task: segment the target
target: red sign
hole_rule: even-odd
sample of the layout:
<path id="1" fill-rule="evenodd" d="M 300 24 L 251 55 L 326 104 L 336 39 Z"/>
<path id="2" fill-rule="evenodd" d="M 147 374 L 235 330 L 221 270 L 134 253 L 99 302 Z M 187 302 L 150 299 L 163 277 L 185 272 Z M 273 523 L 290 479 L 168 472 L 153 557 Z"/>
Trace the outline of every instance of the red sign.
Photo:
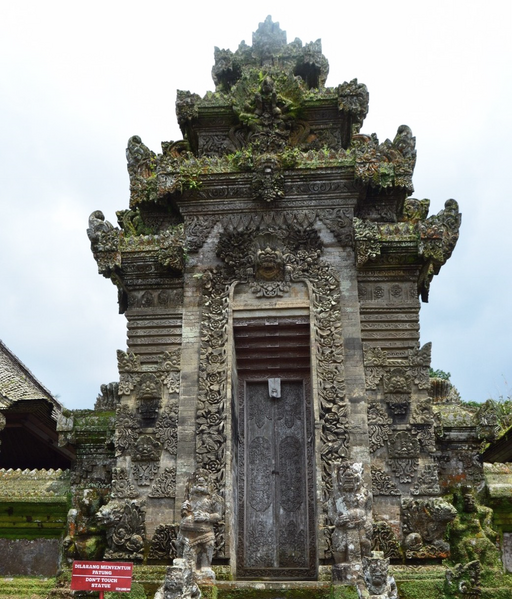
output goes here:
<path id="1" fill-rule="evenodd" d="M 101 598 L 104 591 L 127 592 L 131 590 L 133 563 L 129 562 L 74 561 L 72 571 L 71 590 L 100 591 Z"/>

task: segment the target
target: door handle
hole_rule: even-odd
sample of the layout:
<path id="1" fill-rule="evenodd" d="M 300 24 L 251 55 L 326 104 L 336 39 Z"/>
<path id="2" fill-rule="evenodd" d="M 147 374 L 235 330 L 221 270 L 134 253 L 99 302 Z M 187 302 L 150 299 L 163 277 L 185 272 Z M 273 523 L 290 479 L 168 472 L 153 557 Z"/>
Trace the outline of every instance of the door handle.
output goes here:
<path id="1" fill-rule="evenodd" d="M 279 471 L 273 470 L 272 469 L 272 474 L 277 475 L 279 475 Z"/>

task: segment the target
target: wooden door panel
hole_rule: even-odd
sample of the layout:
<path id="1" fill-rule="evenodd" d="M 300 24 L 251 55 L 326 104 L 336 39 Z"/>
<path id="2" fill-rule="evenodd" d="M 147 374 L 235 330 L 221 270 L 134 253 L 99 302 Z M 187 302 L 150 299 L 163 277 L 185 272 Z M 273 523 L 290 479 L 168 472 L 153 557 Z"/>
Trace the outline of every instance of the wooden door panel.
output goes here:
<path id="1" fill-rule="evenodd" d="M 304 380 L 281 381 L 281 398 L 270 397 L 267 381 L 248 381 L 241 385 L 244 395 L 241 399 L 241 412 L 244 416 L 240 452 L 242 458 L 239 476 L 239 533 L 238 573 L 239 577 L 272 578 L 311 578 L 316 572 L 316 551 L 313 518 L 312 493 L 308 493 L 308 484 L 312 485 L 313 475 L 308 469 L 308 453 L 312 455 L 313 448 L 307 446 L 309 416 Z"/>

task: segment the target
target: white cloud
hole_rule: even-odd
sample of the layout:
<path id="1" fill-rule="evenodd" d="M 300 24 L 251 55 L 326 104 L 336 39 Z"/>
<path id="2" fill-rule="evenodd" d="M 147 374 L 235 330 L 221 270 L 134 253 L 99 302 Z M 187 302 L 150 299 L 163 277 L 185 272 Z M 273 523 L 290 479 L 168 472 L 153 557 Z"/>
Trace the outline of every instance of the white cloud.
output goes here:
<path id="1" fill-rule="evenodd" d="M 117 314 L 116 291 L 112 283 L 98 276 L 85 231 L 89 213 L 100 208 L 115 223 L 115 211 L 128 206 L 128 184 L 124 154 L 127 138 L 136 133 L 156 152 L 161 141 L 180 138 L 174 111 L 176 88 L 202 93 L 214 87 L 210 77 L 214 46 L 235 49 L 243 38 L 250 44 L 252 33 L 269 13 L 287 32 L 289 41 L 297 36 L 306 42 L 322 37 L 324 53 L 330 61 L 329 86 L 357 77 L 370 88 L 370 112 L 362 130 L 393 138 L 399 124 L 410 124 L 417 139 L 416 197 L 430 197 L 433 212 L 439 211 L 450 196 L 459 201 L 463 215 L 461 238 L 452 258 L 433 282 L 429 304 L 423 308 L 422 339 L 434 341 L 434 367 L 450 371 L 466 399 L 482 400 L 512 378 L 509 304 L 512 291 L 509 273 L 511 205 L 507 182 L 510 163 L 512 84 L 508 74 L 512 48 L 509 32 L 512 5 L 490 1 L 485 10 L 475 1 L 333 3 L 325 10 L 301 11 L 296 2 L 264 2 L 242 6 L 237 2 L 181 4 L 152 0 L 145 2 L 28 1 L 4 6 L 0 31 L 0 55 L 3 75 L 0 84 L 2 218 L 0 222 L 2 277 L 0 336 L 46 386 L 71 407 L 92 407 L 100 384 L 116 379 L 115 349 L 125 347 L 125 321 Z"/>

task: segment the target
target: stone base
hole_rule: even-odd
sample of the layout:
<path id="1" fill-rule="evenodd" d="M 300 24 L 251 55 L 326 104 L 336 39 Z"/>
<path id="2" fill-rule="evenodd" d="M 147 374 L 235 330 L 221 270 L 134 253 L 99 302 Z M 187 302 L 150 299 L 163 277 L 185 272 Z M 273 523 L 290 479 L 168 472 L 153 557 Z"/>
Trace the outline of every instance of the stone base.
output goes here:
<path id="1" fill-rule="evenodd" d="M 358 562 L 354 563 L 350 563 L 334 564 L 332 567 L 332 581 L 334 585 L 350 585 L 356 587 L 358 582 L 362 579 L 363 575 L 362 568 L 362 564 Z"/>
<path id="2" fill-rule="evenodd" d="M 53 577 L 57 574 L 60 549 L 60 539 L 0 539 L 0 575 L 5 576 L 40 576 Z"/>

